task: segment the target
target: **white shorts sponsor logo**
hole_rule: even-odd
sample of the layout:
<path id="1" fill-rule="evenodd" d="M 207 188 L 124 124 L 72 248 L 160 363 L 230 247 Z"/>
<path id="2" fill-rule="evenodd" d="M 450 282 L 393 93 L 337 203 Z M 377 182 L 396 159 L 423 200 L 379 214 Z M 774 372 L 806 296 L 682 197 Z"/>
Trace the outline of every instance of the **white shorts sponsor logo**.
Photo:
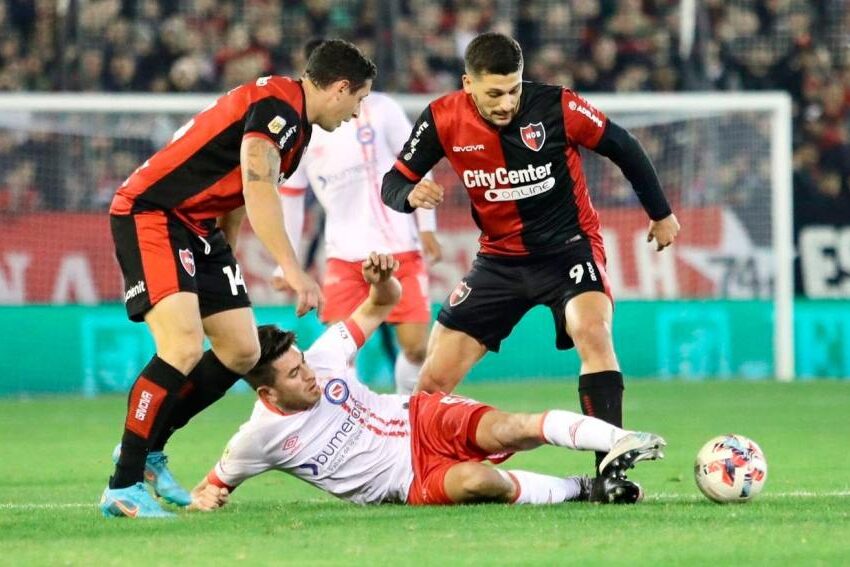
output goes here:
<path id="1" fill-rule="evenodd" d="M 145 283 L 142 279 L 135 284 L 125 292 L 125 303 L 131 299 L 142 293 L 146 291 Z"/>
<path id="2" fill-rule="evenodd" d="M 550 177 L 539 183 L 532 184 L 510 188 L 496 189 L 490 189 L 485 192 L 485 198 L 491 202 L 514 201 L 529 198 L 547 192 L 553 188 L 555 184 L 555 179 Z"/>

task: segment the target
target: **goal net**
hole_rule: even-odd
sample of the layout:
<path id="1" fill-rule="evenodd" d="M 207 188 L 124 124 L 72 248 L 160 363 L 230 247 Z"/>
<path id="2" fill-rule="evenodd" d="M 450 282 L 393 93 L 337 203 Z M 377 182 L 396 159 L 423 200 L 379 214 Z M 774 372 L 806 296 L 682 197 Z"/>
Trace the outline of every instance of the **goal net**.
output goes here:
<path id="1" fill-rule="evenodd" d="M 676 246 L 660 254 L 647 241 L 648 220 L 627 180 L 611 162 L 589 151 L 581 151 L 591 199 L 600 214 L 612 287 L 617 300 L 677 301 L 676 308 L 658 315 L 667 323 L 657 337 L 691 332 L 694 340 L 681 342 L 682 348 L 712 348 L 719 359 L 729 358 L 735 338 L 727 329 L 741 322 L 734 320 L 736 310 L 705 308 L 708 303 L 759 301 L 773 303 L 760 333 L 773 335 L 773 367 L 743 369 L 745 374 L 774 375 L 786 380 L 793 375 L 793 249 L 791 189 L 791 103 L 786 94 L 710 93 L 706 94 L 647 94 L 589 95 L 587 99 L 638 138 L 654 162 L 666 194 L 683 228 Z M 457 272 L 476 249 L 477 230 L 472 223 L 465 189 L 444 159 L 435 175 L 449 189 L 447 201 L 439 208 L 439 227 L 451 258 L 438 272 L 436 280 L 452 283 L 461 276 Z M 413 119 L 430 102 L 428 97 L 408 96 L 402 101 Z M 735 374 L 720 362 L 719 374 Z M 672 374 L 687 374 L 695 369 L 681 368 Z M 713 335 L 706 319 L 715 319 Z M 452 262 L 452 254 L 457 254 L 460 260 Z"/>
<path id="2" fill-rule="evenodd" d="M 723 310 L 709 312 L 687 307 L 706 302 L 770 302 L 771 315 L 759 332 L 773 335 L 774 361 L 758 373 L 788 378 L 793 375 L 790 101 L 784 94 L 589 95 L 589 100 L 636 135 L 652 158 L 683 229 L 677 246 L 658 255 L 646 241 L 647 219 L 627 182 L 613 164 L 585 151 L 585 166 L 591 198 L 601 215 L 611 280 L 617 300 L 670 302 L 665 333 L 657 339 L 675 341 L 679 348 L 705 348 L 704 328 L 693 320 L 717 318 L 717 326 L 738 324 Z M 106 211 L 116 188 L 133 169 L 163 145 L 186 120 L 213 100 L 213 95 L 4 95 L 0 96 L 0 205 L 4 238 L 0 240 L 0 305 L 120 303 L 123 298 L 121 277 L 114 259 Z M 432 270 L 431 299 L 441 303 L 467 270 L 476 251 L 478 233 L 471 220 L 467 195 L 444 161 L 434 174 L 448 189 L 448 199 L 437 212 L 445 259 Z M 268 278 L 273 266 L 257 240 L 248 236 L 240 246 L 240 263 L 254 303 L 262 306 L 292 301 L 271 289 Z M 423 96 L 398 95 L 413 121 L 431 99 Z M 738 346 L 721 337 L 709 341 L 720 360 Z M 660 375 L 688 374 L 689 368 L 671 363 Z M 691 333 L 693 340 L 676 342 L 680 333 Z M 108 356 L 109 349 L 98 349 L 97 357 Z M 311 240 L 304 237 L 304 258 Z M 143 365 L 131 360 L 127 368 Z"/>

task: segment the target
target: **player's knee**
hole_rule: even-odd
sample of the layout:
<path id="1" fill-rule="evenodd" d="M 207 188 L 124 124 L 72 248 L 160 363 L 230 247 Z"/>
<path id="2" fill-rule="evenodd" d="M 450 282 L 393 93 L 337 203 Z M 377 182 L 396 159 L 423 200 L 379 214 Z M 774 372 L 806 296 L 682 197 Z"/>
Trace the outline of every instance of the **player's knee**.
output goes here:
<path id="1" fill-rule="evenodd" d="M 426 344 L 416 345 L 403 346 L 402 352 L 408 361 L 413 364 L 420 365 L 424 363 L 427 351 Z"/>
<path id="2" fill-rule="evenodd" d="M 539 424 L 533 415 L 516 413 L 512 414 L 500 412 L 490 427 L 492 437 L 499 445 L 501 450 L 525 450 L 539 445 Z"/>
<path id="3" fill-rule="evenodd" d="M 260 347 L 256 337 L 247 338 L 230 343 L 226 349 L 216 353 L 222 363 L 229 369 L 238 374 L 244 374 L 251 370 L 256 364 L 260 357 Z"/>
<path id="4" fill-rule="evenodd" d="M 181 340 L 176 340 L 164 346 L 158 350 L 157 355 L 162 359 L 175 368 L 186 374 L 187 374 L 196 366 L 203 356 L 203 348 L 202 337 L 195 340 L 191 337 Z"/>
<path id="5" fill-rule="evenodd" d="M 511 486 L 494 470 L 481 466 L 468 471 L 463 480 L 462 484 L 464 492 L 468 494 L 471 500 L 496 500 L 504 498 L 510 493 Z"/>
<path id="6" fill-rule="evenodd" d="M 579 350 L 588 353 L 594 353 L 603 354 L 612 350 L 612 336 L 610 323 L 600 318 L 596 319 L 590 319 L 582 322 L 571 329 L 571 334 L 572 338 Z"/>
<path id="7" fill-rule="evenodd" d="M 423 371 L 420 375 L 417 387 L 418 390 L 430 393 L 440 392 L 451 393 L 457 383 L 448 379 L 444 376 L 441 378 L 438 374 L 427 372 L 423 369 Z"/>

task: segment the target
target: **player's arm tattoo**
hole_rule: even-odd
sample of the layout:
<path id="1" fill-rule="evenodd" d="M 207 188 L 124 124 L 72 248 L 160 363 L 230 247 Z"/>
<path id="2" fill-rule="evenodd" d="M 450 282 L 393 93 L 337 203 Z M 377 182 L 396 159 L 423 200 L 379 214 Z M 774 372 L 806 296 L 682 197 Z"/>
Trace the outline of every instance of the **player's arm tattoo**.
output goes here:
<path id="1" fill-rule="evenodd" d="M 280 155 L 277 147 L 267 140 L 260 138 L 252 137 L 243 141 L 242 162 L 244 182 L 266 182 L 275 183 L 280 166 Z"/>

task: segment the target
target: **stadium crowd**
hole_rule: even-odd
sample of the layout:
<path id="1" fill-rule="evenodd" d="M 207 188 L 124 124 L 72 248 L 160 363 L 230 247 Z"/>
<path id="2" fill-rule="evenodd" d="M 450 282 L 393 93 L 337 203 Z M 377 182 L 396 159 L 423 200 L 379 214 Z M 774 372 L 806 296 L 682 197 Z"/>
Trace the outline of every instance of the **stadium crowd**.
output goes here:
<path id="1" fill-rule="evenodd" d="M 218 92 L 268 73 L 291 74 L 303 65 L 301 46 L 310 36 L 339 36 L 351 39 L 379 64 L 377 87 L 388 92 L 439 93 L 458 87 L 463 50 L 476 33 L 490 29 L 512 33 L 525 49 L 527 78 L 572 86 L 582 93 L 702 90 L 786 90 L 794 99 L 795 197 L 799 206 L 850 212 L 850 0 L 707 0 L 700 2 L 692 45 L 679 38 L 679 1 L 670 0 L 576 0 L 569 3 L 550 0 L 464 0 L 380 2 L 376 0 L 183 0 L 175 3 L 152 0 L 83 0 L 61 3 L 48 0 L 0 0 L 0 91 L 145 92 Z M 117 184 L 152 150 L 156 140 L 109 134 L 117 128 L 104 126 L 102 135 L 82 135 L 67 128 L 53 135 L 41 129 L 23 134 L 13 125 L 0 123 L 0 211 L 10 212 L 46 209 L 103 210 Z M 654 156 L 671 199 L 678 202 L 676 184 L 693 182 L 680 177 L 676 163 L 665 166 L 663 155 L 674 161 L 680 156 L 663 127 L 639 134 Z M 735 157 L 733 148 L 722 176 L 727 190 L 741 191 L 742 206 L 757 197 L 745 188 L 762 186 L 767 172 Z M 633 195 L 614 182 L 599 188 L 598 203 L 614 205 L 633 201 Z M 711 203 L 710 190 L 689 199 Z"/>

